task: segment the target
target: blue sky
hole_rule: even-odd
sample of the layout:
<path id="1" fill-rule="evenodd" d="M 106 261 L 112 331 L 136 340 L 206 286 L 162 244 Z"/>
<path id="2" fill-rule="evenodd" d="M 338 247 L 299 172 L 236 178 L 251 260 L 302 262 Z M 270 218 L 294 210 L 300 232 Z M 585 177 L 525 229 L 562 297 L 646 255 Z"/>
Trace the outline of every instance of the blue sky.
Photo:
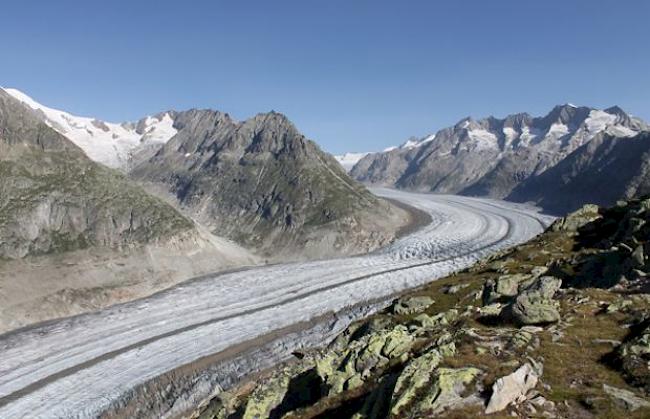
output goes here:
<path id="1" fill-rule="evenodd" d="M 332 152 L 376 150 L 401 142 L 411 135 L 422 136 L 466 117 L 500 116 L 521 111 L 544 115 L 553 105 L 567 102 L 598 107 L 617 105 L 650 121 L 650 36 L 647 30 L 650 1 L 557 0 L 531 1 L 280 1 L 36 1 L 22 0 L 3 3 L 0 30 L 0 86 L 19 88 L 46 105 L 111 121 L 132 120 L 160 110 L 199 107 L 219 109 L 241 119 L 269 110 L 284 112 L 308 136 Z"/>

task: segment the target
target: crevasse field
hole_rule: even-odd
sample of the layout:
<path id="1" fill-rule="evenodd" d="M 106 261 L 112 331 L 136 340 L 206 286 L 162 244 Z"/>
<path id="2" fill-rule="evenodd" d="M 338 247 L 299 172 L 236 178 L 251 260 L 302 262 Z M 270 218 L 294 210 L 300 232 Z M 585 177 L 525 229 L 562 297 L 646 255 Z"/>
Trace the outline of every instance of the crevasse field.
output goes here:
<path id="1" fill-rule="evenodd" d="M 374 188 L 375 194 L 398 200 L 428 212 L 432 219 L 431 223 L 383 250 L 367 255 L 347 258 L 261 267 L 197 279 L 145 299 L 109 308 L 98 312 L 60 320 L 0 336 L 0 417 L 94 417 L 109 407 L 126 392 L 147 381 L 170 370 L 276 330 L 363 302 L 389 296 L 396 292 L 415 287 L 463 268 L 491 253 L 523 242 L 540 233 L 553 220 L 531 207 L 491 200 L 455 196 L 420 194 Z"/>

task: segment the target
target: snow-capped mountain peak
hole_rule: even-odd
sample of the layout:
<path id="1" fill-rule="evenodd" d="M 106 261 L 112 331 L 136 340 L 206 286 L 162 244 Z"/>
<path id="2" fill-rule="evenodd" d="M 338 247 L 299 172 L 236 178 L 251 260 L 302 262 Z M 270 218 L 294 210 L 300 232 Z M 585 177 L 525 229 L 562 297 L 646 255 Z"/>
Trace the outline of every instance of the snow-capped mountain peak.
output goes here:
<path id="1" fill-rule="evenodd" d="M 73 115 L 67 112 L 45 106 L 19 90 L 10 88 L 4 90 L 12 96 L 39 113 L 45 123 L 65 136 L 82 149 L 93 160 L 113 168 L 123 169 L 127 167 L 130 157 L 141 148 L 165 143 L 178 132 L 174 127 L 174 112 L 166 112 L 153 116 L 148 116 L 135 123 L 112 123 L 89 117 L 84 117 Z"/>

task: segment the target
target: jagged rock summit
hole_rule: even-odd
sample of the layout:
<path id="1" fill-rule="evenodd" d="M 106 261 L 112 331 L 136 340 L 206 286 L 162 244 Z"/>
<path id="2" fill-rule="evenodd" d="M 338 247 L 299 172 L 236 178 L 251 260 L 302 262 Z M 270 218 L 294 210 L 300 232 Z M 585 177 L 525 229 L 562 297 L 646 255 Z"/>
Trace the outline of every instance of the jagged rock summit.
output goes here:
<path id="1" fill-rule="evenodd" d="M 263 113 L 239 123 L 225 113 L 209 110 L 191 110 L 178 113 L 174 123 L 179 132 L 152 157 L 133 168 L 130 174 L 134 179 L 161 187 L 173 195 L 183 210 L 215 232 L 267 253 L 290 255 L 297 248 L 321 256 L 371 250 L 392 240 L 396 227 L 409 217 L 401 210 L 376 197 L 348 176 L 335 159 L 301 134 L 285 115 L 275 112 Z"/>
<path id="2" fill-rule="evenodd" d="M 351 169 L 351 175 L 358 180 L 369 184 L 391 186 L 412 190 L 506 198 L 520 201 L 527 200 L 545 203 L 545 198 L 554 192 L 548 184 L 562 180 L 558 175 L 554 175 L 551 182 L 541 176 L 578 150 L 591 156 L 597 156 L 599 150 L 594 150 L 587 145 L 595 139 L 606 138 L 632 138 L 649 129 L 645 122 L 629 115 L 617 106 L 603 110 L 566 104 L 554 107 L 545 117 L 533 117 L 526 113 L 513 114 L 502 119 L 491 117 L 479 120 L 465 118 L 452 127 L 443 129 L 420 140 L 411 139 L 400 147 L 365 156 Z M 553 210 L 573 210 L 587 202 L 581 200 L 579 204 L 572 202 L 561 202 L 550 205 Z M 535 183 L 538 178 L 544 180 L 543 198 L 539 191 L 529 192 L 533 187 L 525 182 Z M 612 204 L 612 200 L 608 198 L 594 201 L 600 204 Z"/>

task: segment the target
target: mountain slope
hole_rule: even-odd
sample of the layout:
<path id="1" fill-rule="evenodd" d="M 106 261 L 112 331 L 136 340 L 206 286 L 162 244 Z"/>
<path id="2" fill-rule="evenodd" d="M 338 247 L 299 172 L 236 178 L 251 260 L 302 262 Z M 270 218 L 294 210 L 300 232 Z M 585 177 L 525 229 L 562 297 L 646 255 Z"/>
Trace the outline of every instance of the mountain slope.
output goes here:
<path id="1" fill-rule="evenodd" d="M 600 133 L 606 132 L 619 137 L 630 137 L 649 128 L 644 122 L 630 116 L 616 106 L 603 111 L 591 108 L 564 105 L 556 107 L 544 117 L 533 117 L 525 113 L 511 115 L 503 119 L 489 118 L 476 121 L 466 117 L 457 124 L 418 141 L 411 140 L 399 148 L 369 155 L 360 160 L 350 173 L 357 180 L 373 184 L 388 185 L 408 189 L 446 193 L 456 193 L 504 198 L 520 183 L 545 171 Z"/>
<path id="2" fill-rule="evenodd" d="M 175 111 L 165 112 L 143 118 L 137 122 L 117 124 L 106 122 L 93 118 L 75 116 L 66 112 L 44 106 L 20 91 L 15 89 L 5 89 L 6 92 L 35 111 L 38 118 L 52 128 L 65 136 L 78 146 L 93 160 L 112 168 L 127 169 L 134 155 L 145 153 L 151 149 L 156 150 L 176 133 L 174 126 Z"/>
<path id="3" fill-rule="evenodd" d="M 125 177 L 88 159 L 83 152 L 64 137 L 40 121 L 29 110 L 5 93 L 0 90 L 0 125 L 2 152 L 0 159 L 0 235 L 3 239 L 0 249 L 0 257 L 17 257 L 77 249 L 96 245 L 114 247 L 142 244 L 169 238 L 193 230 L 192 222 L 161 201 L 148 195 L 140 188 L 131 185 Z"/>
<path id="4" fill-rule="evenodd" d="M 407 222 L 408 214 L 377 198 L 350 178 L 332 156 L 321 151 L 315 143 L 305 138 L 284 115 L 273 112 L 261 114 L 240 123 L 220 112 L 207 110 L 192 110 L 177 114 L 175 125 L 179 131 L 154 157 L 134 168 L 131 173 L 132 178 L 163 186 L 175 196 L 182 208 L 214 232 L 234 239 L 240 243 L 259 249 L 268 254 L 295 257 L 296 248 L 315 257 L 370 250 L 386 243 L 392 239 L 398 226 Z"/>
<path id="5" fill-rule="evenodd" d="M 631 138 L 621 138 L 605 134 L 601 134 L 576 150 L 555 166 L 536 177 L 531 178 L 517 186 L 508 197 L 509 200 L 521 202 L 532 201 L 553 212 L 560 213 L 574 210 L 587 202 L 602 205 L 611 205 L 618 200 L 650 194 L 650 133 L 646 132 Z"/>
<path id="6" fill-rule="evenodd" d="M 147 295 L 189 278 L 228 267 L 253 264 L 256 260 L 251 254 L 232 243 L 200 231 L 192 221 L 161 200 L 149 195 L 122 174 L 90 160 L 80 148 L 43 122 L 33 111 L 0 89 L 0 290 L 0 332 L 55 317 L 71 315 Z"/>

